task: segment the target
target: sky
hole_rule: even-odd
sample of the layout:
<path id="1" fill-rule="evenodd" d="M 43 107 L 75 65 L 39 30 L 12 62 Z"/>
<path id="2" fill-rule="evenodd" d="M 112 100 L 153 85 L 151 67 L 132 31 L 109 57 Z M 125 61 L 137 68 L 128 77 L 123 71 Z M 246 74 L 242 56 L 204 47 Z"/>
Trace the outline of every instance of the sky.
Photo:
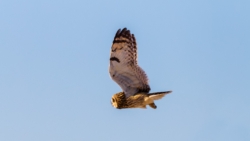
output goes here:
<path id="1" fill-rule="evenodd" d="M 22 1 L 12 0 L 2 0 L 0 4 L 0 141 L 7 141 L 130 141 L 150 141 L 154 140 L 161 141 L 250 141 L 250 135 L 250 38 L 250 1 L 246 0 L 235 1 L 231 0 L 169 0 L 149 1 L 141 0 L 133 1 L 101 0 L 97 1 L 71 0 L 48 0 L 38 1 L 26 0 Z M 110 77 L 108 71 L 110 50 L 114 36 L 117 30 L 124 27 L 128 28 L 136 37 L 138 48 L 138 63 L 148 75 L 152 92 L 171 90 L 174 92 L 155 102 L 158 109 L 116 109 L 112 107 L 110 101 L 113 94 L 122 90 Z"/>

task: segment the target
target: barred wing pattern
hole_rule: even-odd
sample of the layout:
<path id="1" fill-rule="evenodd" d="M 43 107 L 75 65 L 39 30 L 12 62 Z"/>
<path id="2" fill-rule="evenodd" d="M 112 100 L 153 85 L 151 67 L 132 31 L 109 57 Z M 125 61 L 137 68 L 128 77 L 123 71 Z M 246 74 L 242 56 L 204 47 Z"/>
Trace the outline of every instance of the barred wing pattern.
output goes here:
<path id="1" fill-rule="evenodd" d="M 138 66 L 137 61 L 137 50 L 136 41 L 134 35 L 130 33 L 130 31 L 125 28 L 122 30 L 118 30 L 114 38 L 113 43 L 111 50 L 110 62 L 109 71 L 111 77 L 122 89 L 127 97 L 132 96 L 139 92 L 143 92 L 147 93 L 150 91 L 150 87 L 148 83 L 148 79 L 144 71 Z"/>

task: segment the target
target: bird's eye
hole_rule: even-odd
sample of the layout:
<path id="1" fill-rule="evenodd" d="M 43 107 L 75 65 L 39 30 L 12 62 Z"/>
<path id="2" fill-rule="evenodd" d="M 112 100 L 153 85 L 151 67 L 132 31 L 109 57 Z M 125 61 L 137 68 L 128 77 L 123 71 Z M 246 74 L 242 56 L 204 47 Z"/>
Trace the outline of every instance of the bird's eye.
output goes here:
<path id="1" fill-rule="evenodd" d="M 112 98 L 112 102 L 115 102 L 114 98 Z"/>

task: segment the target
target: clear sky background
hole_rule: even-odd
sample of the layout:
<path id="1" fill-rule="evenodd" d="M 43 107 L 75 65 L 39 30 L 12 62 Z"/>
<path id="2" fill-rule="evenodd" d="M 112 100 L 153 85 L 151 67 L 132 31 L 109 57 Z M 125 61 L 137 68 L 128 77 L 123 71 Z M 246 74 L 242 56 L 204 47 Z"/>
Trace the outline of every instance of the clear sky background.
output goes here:
<path id="1" fill-rule="evenodd" d="M 12 0 L 2 0 L 0 4 L 0 141 L 7 141 L 154 141 L 250 141 L 250 7 L 250 0 L 202 0 L 178 0 L 150 1 L 140 0 L 134 1 L 102 0 L 96 1 L 70 0 L 46 0 L 40 1 L 26 0 L 22 1 Z M 110 49 L 116 30 L 126 27 L 135 35 L 137 40 L 140 66 L 145 70 L 149 78 L 152 92 L 173 90 L 173 93 L 156 102 L 158 109 L 131 109 L 119 110 L 112 107 L 110 103 L 111 96 L 115 93 L 120 92 L 121 88 L 111 79 L 108 72 Z"/>

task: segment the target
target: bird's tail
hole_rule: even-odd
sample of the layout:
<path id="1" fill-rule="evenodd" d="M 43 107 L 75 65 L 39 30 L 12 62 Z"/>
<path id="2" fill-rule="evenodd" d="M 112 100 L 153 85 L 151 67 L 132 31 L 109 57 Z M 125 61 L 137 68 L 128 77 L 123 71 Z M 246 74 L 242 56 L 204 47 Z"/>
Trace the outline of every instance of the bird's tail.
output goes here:
<path id="1" fill-rule="evenodd" d="M 159 92 L 151 93 L 147 94 L 149 95 L 149 99 L 150 98 L 153 100 L 158 100 L 165 96 L 167 94 L 169 94 L 173 91 L 165 91 L 163 92 Z"/>

